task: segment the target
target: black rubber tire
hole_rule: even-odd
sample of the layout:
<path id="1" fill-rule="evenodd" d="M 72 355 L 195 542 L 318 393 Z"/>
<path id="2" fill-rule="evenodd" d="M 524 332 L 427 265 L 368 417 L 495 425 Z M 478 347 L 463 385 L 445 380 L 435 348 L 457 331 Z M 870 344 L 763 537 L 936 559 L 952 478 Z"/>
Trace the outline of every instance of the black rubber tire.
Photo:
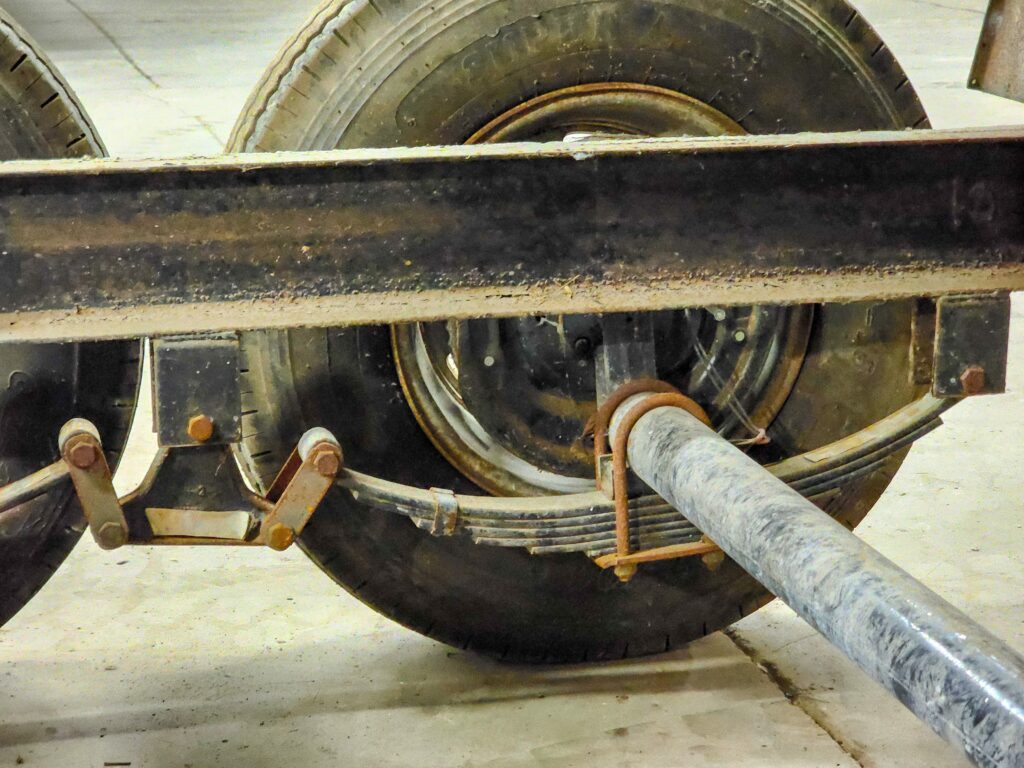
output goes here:
<path id="1" fill-rule="evenodd" d="M 110 461 L 115 463 L 126 440 L 133 414 L 140 361 L 138 342 L 106 342 L 85 344 L 0 344 L 0 484 L 16 480 L 54 461 L 58 456 L 56 441 L 60 426 L 73 415 L 90 419 L 99 427 Z M 27 35 L 6 13 L 0 11 L 0 160 L 79 157 L 104 154 L 103 144 L 68 86 Z M 0 516 L 0 625 L 13 616 L 45 583 L 69 553 L 85 528 L 82 513 L 69 484 Z"/>
<path id="2" fill-rule="evenodd" d="M 324 3 L 268 70 L 236 126 L 229 150 L 264 151 L 458 143 L 510 107 L 542 93 L 584 82 L 633 81 L 674 89 L 713 105 L 753 133 L 927 126 L 926 116 L 904 73 L 867 23 L 841 0 L 495 0 L 334 0 Z M 444 642 L 513 660 L 560 661 L 623 657 L 662 651 L 728 625 L 772 598 L 731 561 L 711 573 L 693 558 L 647 566 L 626 586 L 579 556 L 531 557 L 523 551 L 476 546 L 462 538 L 435 539 L 398 516 L 367 510 L 337 490 L 314 517 L 299 542 L 319 565 L 349 591 L 394 620 Z M 304 330 L 246 335 L 248 386 L 244 445 L 255 476 L 266 483 L 304 429 L 319 424 L 337 432 L 351 466 L 403 482 L 473 491 L 429 443 L 406 406 L 391 357 L 389 330 L 379 327 L 354 330 Z M 816 447 L 875 421 L 915 396 L 906 373 L 911 311 L 905 303 L 818 307 L 806 360 L 793 391 L 771 430 L 775 443 L 763 461 Z M 832 498 L 827 509 L 852 527 L 874 503 L 903 457 L 897 456 L 883 469 Z"/>

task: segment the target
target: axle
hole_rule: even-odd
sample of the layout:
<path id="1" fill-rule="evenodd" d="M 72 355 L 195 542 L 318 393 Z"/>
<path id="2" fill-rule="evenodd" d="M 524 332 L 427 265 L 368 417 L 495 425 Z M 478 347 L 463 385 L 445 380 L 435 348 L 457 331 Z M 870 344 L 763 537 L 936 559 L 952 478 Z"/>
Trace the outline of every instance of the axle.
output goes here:
<path id="1" fill-rule="evenodd" d="M 1024 766 L 1024 659 L 972 620 L 918 582 L 680 407 L 657 407 L 641 417 L 628 433 L 627 453 L 631 469 L 734 559 L 946 740 L 963 750 L 972 761 L 981 766 Z M 647 396 L 639 395 L 623 402 L 612 419 L 613 436 L 631 409 Z"/>

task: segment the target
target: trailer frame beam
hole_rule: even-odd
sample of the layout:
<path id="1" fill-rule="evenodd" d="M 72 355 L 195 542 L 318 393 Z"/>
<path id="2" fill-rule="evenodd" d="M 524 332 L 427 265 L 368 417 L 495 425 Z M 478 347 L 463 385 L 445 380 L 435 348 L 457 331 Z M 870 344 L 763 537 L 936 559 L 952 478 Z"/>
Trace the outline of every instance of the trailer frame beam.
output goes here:
<path id="1" fill-rule="evenodd" d="M 0 341 L 101 339 L 259 328 L 376 324 L 458 318 L 670 309 L 691 306 L 836 302 L 1024 289 L 1024 128 L 989 131 L 926 131 L 505 145 L 344 151 L 169 161 L 39 161 L 0 163 Z"/>

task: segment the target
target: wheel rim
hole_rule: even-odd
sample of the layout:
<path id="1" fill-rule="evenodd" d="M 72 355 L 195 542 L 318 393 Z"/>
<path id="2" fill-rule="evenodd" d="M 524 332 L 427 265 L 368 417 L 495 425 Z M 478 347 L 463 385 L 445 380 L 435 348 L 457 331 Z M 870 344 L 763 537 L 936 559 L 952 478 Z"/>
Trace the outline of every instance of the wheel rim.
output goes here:
<path id="1" fill-rule="evenodd" d="M 592 459 L 582 429 L 595 408 L 594 353 L 601 342 L 598 316 L 542 316 L 524 319 L 467 321 L 395 326 L 392 338 L 395 363 L 406 398 L 420 426 L 448 461 L 475 484 L 499 496 L 575 492 L 592 487 Z M 653 313 L 659 376 L 673 383 L 708 409 L 719 432 L 731 438 L 750 437 L 768 426 L 781 408 L 803 363 L 813 308 L 752 306 Z M 591 138 L 736 135 L 746 133 L 736 122 L 709 105 L 675 91 L 643 84 L 614 82 L 581 85 L 545 93 L 507 110 L 471 135 L 466 143 L 521 141 L 585 141 Z"/>

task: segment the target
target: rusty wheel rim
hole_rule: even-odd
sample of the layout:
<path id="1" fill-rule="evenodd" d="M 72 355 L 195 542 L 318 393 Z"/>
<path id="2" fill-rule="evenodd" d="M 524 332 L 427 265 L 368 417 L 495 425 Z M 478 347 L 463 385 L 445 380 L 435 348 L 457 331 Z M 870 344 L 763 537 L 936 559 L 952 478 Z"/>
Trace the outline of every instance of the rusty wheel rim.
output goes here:
<path id="1" fill-rule="evenodd" d="M 586 387 L 587 358 L 601 341 L 580 328 L 580 316 L 398 325 L 392 331 L 393 355 L 404 395 L 422 429 L 445 458 L 469 480 L 495 495 L 531 495 L 576 492 L 593 488 L 592 456 L 582 437 L 582 426 L 597 407 Z M 739 439 L 751 436 L 755 428 L 767 428 L 783 406 L 801 368 L 808 341 L 813 311 L 811 307 L 710 308 L 658 314 L 659 374 L 707 408 L 721 434 Z M 672 90 L 635 83 L 594 83 L 543 93 L 498 115 L 467 138 L 466 143 L 605 139 L 614 137 L 739 135 L 746 132 L 734 120 L 707 104 Z M 560 390 L 550 376 L 538 375 L 536 359 L 523 384 L 524 349 L 513 355 L 501 355 L 503 339 L 534 339 L 536 330 L 526 322 L 546 327 L 564 340 L 559 349 L 547 349 L 555 357 L 565 355 L 561 369 L 582 374 Z M 682 352 L 674 366 L 670 358 L 662 371 L 664 338 L 679 339 Z M 505 401 L 486 393 L 511 392 Z M 507 382 L 494 377 L 508 367 Z M 551 343 L 540 334 L 540 347 Z"/>

